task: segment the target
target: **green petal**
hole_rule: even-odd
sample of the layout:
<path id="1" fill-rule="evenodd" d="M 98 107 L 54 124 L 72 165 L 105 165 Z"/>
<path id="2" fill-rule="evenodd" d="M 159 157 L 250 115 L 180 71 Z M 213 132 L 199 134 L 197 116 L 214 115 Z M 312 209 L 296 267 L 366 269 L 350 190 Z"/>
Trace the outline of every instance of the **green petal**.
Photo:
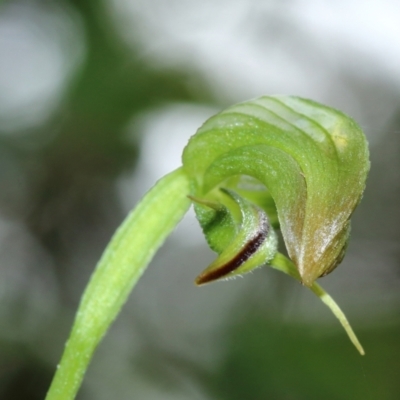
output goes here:
<path id="1" fill-rule="evenodd" d="M 207 197 L 215 187 L 221 186 L 228 177 L 238 175 L 250 175 L 264 184 L 274 199 L 284 240 L 290 257 L 298 270 L 304 284 L 311 286 L 316 279 L 332 271 L 343 258 L 350 230 L 350 218 L 362 195 L 369 166 L 367 142 L 361 130 L 352 119 L 338 111 L 308 100 L 287 96 L 264 97 L 234 106 L 209 119 L 190 140 L 183 154 L 183 167 L 192 180 L 191 189 L 194 196 Z"/>
<path id="2" fill-rule="evenodd" d="M 196 282 L 199 285 L 221 279 L 230 278 L 250 271 L 268 262 L 275 256 L 277 249 L 277 237 L 270 224 L 267 215 L 261 208 L 250 202 L 244 199 L 234 192 L 226 189 L 221 189 L 221 191 L 234 201 L 241 214 L 241 221 L 235 225 L 235 235 L 224 249 L 220 253 L 216 260 L 197 277 Z M 232 215 L 236 211 L 232 204 L 224 208 L 227 210 L 233 210 Z M 227 199 L 223 200 L 227 205 Z"/>

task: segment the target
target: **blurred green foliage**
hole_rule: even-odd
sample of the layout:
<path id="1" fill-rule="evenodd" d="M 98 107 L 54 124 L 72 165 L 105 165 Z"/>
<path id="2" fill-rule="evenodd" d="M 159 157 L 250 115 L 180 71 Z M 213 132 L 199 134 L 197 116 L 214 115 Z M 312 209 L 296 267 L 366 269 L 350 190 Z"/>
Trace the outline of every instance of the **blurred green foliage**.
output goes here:
<path id="1" fill-rule="evenodd" d="M 263 315 L 251 315 L 241 324 L 233 328 L 228 340 L 227 356 L 223 361 L 213 383 L 215 398 L 233 400 L 240 399 L 303 400 L 325 399 L 329 400 L 348 399 L 397 399 L 399 386 L 397 365 L 400 354 L 400 347 L 398 340 L 400 329 L 399 325 L 377 330 L 367 330 L 358 332 L 367 350 L 367 355 L 361 359 L 346 342 L 347 338 L 336 329 L 331 333 L 313 328 L 288 324 L 282 325 L 279 321 L 266 319 Z"/>
<path id="2" fill-rule="evenodd" d="M 211 97 L 205 84 L 197 91 L 192 88 L 190 81 L 202 79 L 195 72 L 184 69 L 166 69 L 150 63 L 126 45 L 116 33 L 111 19 L 101 1 L 67 1 L 59 0 L 58 6 L 67 6 L 75 11 L 83 26 L 86 49 L 83 62 L 62 95 L 62 104 L 45 124 L 25 132 L 16 132 L 12 135 L 1 135 L 1 120 L 0 129 L 1 184 L 3 188 L 0 198 L 2 212 L 10 218 L 22 219 L 30 232 L 52 258 L 62 308 L 66 307 L 74 310 L 79 299 L 71 296 L 70 288 L 66 287 L 66 279 L 71 273 L 73 251 L 68 242 L 70 237 L 80 231 L 100 227 L 104 232 L 104 242 L 97 245 L 97 258 L 111 233 L 123 217 L 115 191 L 115 181 L 122 173 L 130 170 L 135 164 L 138 154 L 139 133 L 127 136 L 127 131 L 135 117 L 144 111 L 172 101 L 199 102 L 211 101 Z M 35 358 L 40 351 L 35 349 L 35 357 L 25 350 L 26 343 L 0 336 L 0 399 L 43 399 L 55 367 Z M 23 293 L 15 293 L 15 304 L 9 304 L 11 313 L 17 313 L 16 307 L 27 307 L 23 299 Z M 53 8 L 55 3 L 36 3 L 39 9 Z M 58 333 L 66 338 L 67 329 Z M 16 176 L 22 175 L 21 182 L 16 181 Z M 37 338 L 31 337 L 33 347 Z M 32 257 L 32 265 L 38 262 Z M 24 183 L 25 190 L 19 190 Z"/>

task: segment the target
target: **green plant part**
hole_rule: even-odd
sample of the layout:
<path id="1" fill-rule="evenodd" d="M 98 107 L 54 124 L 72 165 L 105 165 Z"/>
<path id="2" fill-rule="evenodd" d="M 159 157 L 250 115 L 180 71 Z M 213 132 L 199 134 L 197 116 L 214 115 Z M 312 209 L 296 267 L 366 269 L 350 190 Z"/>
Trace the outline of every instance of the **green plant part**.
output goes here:
<path id="1" fill-rule="evenodd" d="M 291 276 L 310 288 L 331 310 L 340 321 L 360 353 L 365 354 L 345 316 L 330 296 L 316 283 L 316 279 L 329 273 L 341 262 L 347 246 L 350 229 L 350 218 L 362 196 L 369 167 L 369 156 L 367 142 L 361 130 L 353 120 L 340 112 L 312 101 L 290 96 L 268 96 L 236 105 L 209 119 L 190 140 L 183 153 L 183 166 L 160 180 L 146 195 L 114 235 L 94 273 L 83 296 L 69 340 L 46 400 L 74 399 L 94 350 L 121 308 L 133 287 L 156 251 L 187 210 L 192 200 L 199 221 L 209 245 L 219 256 L 195 281 L 199 285 L 245 273 L 266 264 Z M 281 230 L 289 258 L 277 252 L 277 237 L 273 228 Z"/>
<path id="2" fill-rule="evenodd" d="M 201 217 L 203 228 L 209 238 L 209 243 L 215 243 L 214 248 L 218 252 L 218 245 L 222 245 L 219 256 L 202 274 L 197 277 L 196 282 L 199 285 L 211 282 L 221 278 L 227 278 L 245 273 L 265 264 L 272 260 L 277 251 L 277 237 L 270 224 L 267 216 L 264 210 L 252 203 L 241 197 L 233 191 L 226 189 L 220 189 L 236 203 L 230 206 L 237 207 L 236 214 L 234 210 L 229 214 L 229 205 L 223 208 L 217 209 L 211 206 L 213 215 L 206 217 L 204 213 L 198 210 L 198 213 Z M 231 214 L 233 219 L 238 211 L 242 215 L 232 223 L 225 217 Z M 191 198 L 201 206 L 210 207 L 207 203 Z M 230 233 L 232 225 L 234 235 L 231 237 L 225 234 Z M 224 229 L 224 219 L 226 224 L 226 229 Z M 224 234 L 229 237 L 223 237 Z"/>
<path id="3" fill-rule="evenodd" d="M 236 182 L 232 185 L 225 181 L 234 175 L 249 175 L 264 184 L 275 203 L 282 233 L 290 258 L 297 267 L 303 283 L 310 287 L 317 278 L 331 272 L 343 258 L 349 234 L 351 215 L 362 196 L 369 167 L 368 149 L 365 137 L 355 122 L 340 112 L 308 100 L 284 96 L 264 97 L 234 106 L 209 119 L 190 140 L 183 154 L 183 166 L 191 181 L 192 194 L 197 197 L 206 197 L 217 185 L 234 189 Z"/>

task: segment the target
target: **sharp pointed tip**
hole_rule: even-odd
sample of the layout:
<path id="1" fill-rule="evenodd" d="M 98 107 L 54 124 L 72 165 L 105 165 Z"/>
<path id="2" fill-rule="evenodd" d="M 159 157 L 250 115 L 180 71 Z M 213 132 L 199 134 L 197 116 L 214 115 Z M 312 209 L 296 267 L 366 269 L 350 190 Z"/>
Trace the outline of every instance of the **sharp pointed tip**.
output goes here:
<path id="1" fill-rule="evenodd" d="M 315 276 L 308 273 L 306 273 L 303 271 L 299 271 L 300 276 L 300 280 L 301 284 L 309 288 L 311 288 L 314 283 L 316 279 L 316 277 Z"/>
<path id="2" fill-rule="evenodd" d="M 213 270 L 210 271 L 208 267 L 206 270 L 205 270 L 199 275 L 195 278 L 195 284 L 198 286 L 202 286 L 206 284 L 214 282 L 224 277 L 221 276 Z"/>
<path id="3" fill-rule="evenodd" d="M 200 286 L 203 284 L 201 282 L 197 277 L 194 282 L 194 283 L 196 286 Z"/>
<path id="4" fill-rule="evenodd" d="M 207 275 L 202 274 L 196 277 L 194 282 L 196 286 L 201 286 L 209 282 Z"/>
<path id="5" fill-rule="evenodd" d="M 303 285 L 309 288 L 311 288 L 314 283 L 320 276 L 320 271 L 318 270 L 316 265 L 311 262 L 299 262 L 296 266 L 300 276 L 300 280 Z"/>
<path id="6" fill-rule="evenodd" d="M 306 281 L 303 279 L 302 278 L 301 283 L 302 285 L 307 287 L 310 288 L 311 288 L 314 282 L 314 280 L 310 281 Z"/>

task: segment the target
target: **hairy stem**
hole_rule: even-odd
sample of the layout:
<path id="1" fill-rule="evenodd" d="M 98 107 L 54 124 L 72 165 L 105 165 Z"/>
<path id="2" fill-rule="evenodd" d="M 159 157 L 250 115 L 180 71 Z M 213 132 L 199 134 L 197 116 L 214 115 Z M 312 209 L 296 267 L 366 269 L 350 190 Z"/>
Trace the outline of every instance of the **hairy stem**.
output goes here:
<path id="1" fill-rule="evenodd" d="M 45 400 L 73 400 L 81 384 L 85 372 L 95 349 L 125 302 L 130 292 L 142 274 L 155 253 L 189 208 L 190 202 L 187 196 L 189 192 L 189 185 L 188 178 L 180 167 L 158 181 L 129 215 L 114 235 L 97 266 L 83 295 L 70 336 L 66 344 L 63 355 Z"/>

